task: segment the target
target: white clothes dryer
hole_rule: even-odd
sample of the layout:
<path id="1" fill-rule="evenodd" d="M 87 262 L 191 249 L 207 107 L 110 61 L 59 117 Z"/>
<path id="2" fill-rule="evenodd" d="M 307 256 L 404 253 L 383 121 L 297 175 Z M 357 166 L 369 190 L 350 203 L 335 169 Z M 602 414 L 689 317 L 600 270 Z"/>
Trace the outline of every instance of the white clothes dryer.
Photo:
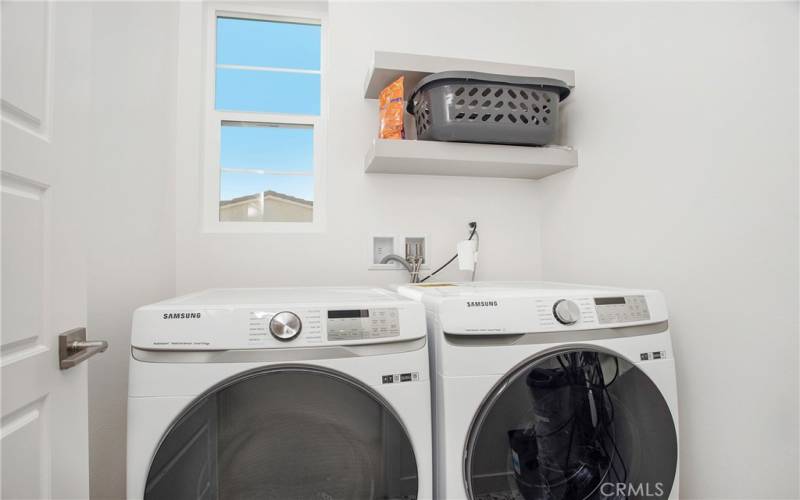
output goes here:
<path id="1" fill-rule="evenodd" d="M 128 408 L 127 497 L 152 500 L 256 498 L 263 499 L 407 499 L 432 498 L 430 395 L 424 313 L 422 305 L 384 290 L 365 288 L 277 288 L 269 289 L 214 289 L 138 308 L 133 319 Z"/>
<path id="2" fill-rule="evenodd" d="M 434 476 L 436 497 L 443 499 L 501 500 L 678 498 L 678 405 L 675 369 L 665 299 L 658 291 L 606 288 L 550 283 L 488 282 L 484 283 L 446 283 L 398 286 L 398 293 L 425 303 L 431 352 L 434 426 Z"/>

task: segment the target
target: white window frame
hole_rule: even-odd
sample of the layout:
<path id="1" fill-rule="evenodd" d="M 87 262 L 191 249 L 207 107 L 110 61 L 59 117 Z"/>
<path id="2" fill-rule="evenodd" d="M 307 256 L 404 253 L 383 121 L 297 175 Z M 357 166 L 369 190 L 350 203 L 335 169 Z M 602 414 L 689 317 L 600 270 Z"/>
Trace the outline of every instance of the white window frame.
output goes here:
<path id="1" fill-rule="evenodd" d="M 204 233 L 298 233 L 321 232 L 325 231 L 325 167 L 327 108 L 327 16 L 324 12 L 288 10 L 250 5 L 206 4 L 205 95 L 204 99 L 205 121 L 203 146 L 202 215 L 202 227 Z M 320 25 L 321 46 L 320 59 L 320 116 L 279 113 L 225 111 L 216 109 L 216 32 L 217 20 L 219 16 L 248 19 Z M 313 129 L 313 165 L 314 193 L 312 222 L 220 221 L 220 156 L 222 123 L 226 121 L 299 125 L 310 125 Z"/>

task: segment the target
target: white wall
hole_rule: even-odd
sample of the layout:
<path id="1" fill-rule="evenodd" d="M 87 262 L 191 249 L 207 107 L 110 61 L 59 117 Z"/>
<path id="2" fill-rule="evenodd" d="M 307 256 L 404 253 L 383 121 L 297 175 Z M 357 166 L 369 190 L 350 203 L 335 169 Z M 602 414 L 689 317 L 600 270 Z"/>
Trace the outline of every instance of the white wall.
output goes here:
<path id="1" fill-rule="evenodd" d="M 131 314 L 136 307 L 174 295 L 175 222 L 174 217 L 174 144 L 178 6 L 174 3 L 109 3 L 93 3 L 92 58 L 92 148 L 90 216 L 86 223 L 90 236 L 88 310 L 88 327 L 91 337 L 109 340 L 109 351 L 90 360 L 90 437 L 92 498 L 124 498 L 125 475 L 127 375 Z"/>
<path id="2" fill-rule="evenodd" d="M 551 46 L 562 62 L 577 69 L 578 87 L 569 113 L 569 139 L 580 148 L 580 168 L 551 178 L 540 183 L 544 278 L 553 280 L 659 288 L 665 292 L 670 306 L 680 393 L 682 498 L 798 498 L 798 488 L 798 101 L 798 4 L 741 4 L 577 5 L 541 6 L 530 11 L 553 21 L 559 35 Z"/>
<path id="3" fill-rule="evenodd" d="M 105 209 L 94 215 L 89 303 L 91 331 L 112 341 L 112 349 L 92 363 L 92 491 L 95 498 L 123 497 L 125 400 L 130 313 L 135 307 L 167 296 L 212 286 L 244 286 L 387 283 L 405 279 L 401 272 L 366 271 L 368 235 L 374 232 L 431 234 L 433 262 L 447 258 L 472 218 L 479 220 L 482 279 L 551 279 L 662 288 L 670 301 L 680 374 L 683 497 L 797 497 L 797 154 L 797 4 L 620 4 L 334 3 L 329 6 L 330 45 L 327 231 L 321 234 L 205 234 L 200 231 L 203 19 L 198 4 L 98 4 L 94 35 L 97 197 Z M 376 129 L 376 103 L 362 99 L 362 79 L 372 52 L 380 49 L 575 68 L 578 88 L 564 107 L 568 142 L 580 148 L 581 167 L 544 181 L 363 175 L 363 155 Z M 463 278 L 462 272 L 441 273 L 444 279 Z"/>
<path id="4" fill-rule="evenodd" d="M 202 56 L 200 52 L 203 24 L 200 5 L 181 5 L 181 61 L 178 129 L 186 134 L 179 134 L 177 185 L 177 290 L 182 293 L 211 286 L 257 286 L 389 283 L 408 279 L 399 271 L 368 271 L 370 233 L 430 233 L 431 261 L 442 262 L 454 254 L 455 244 L 466 236 L 468 220 L 477 219 L 481 238 L 481 276 L 495 278 L 538 278 L 540 274 L 539 214 L 535 183 L 519 180 L 365 175 L 363 160 L 369 142 L 377 133 L 377 102 L 363 99 L 363 80 L 374 49 L 436 53 L 523 62 L 530 60 L 525 44 L 492 44 L 478 41 L 473 34 L 483 26 L 485 9 L 468 8 L 456 24 L 437 21 L 452 14 L 452 4 L 429 5 L 424 8 L 432 16 L 420 16 L 418 6 L 368 3 L 334 3 L 329 6 L 329 111 L 327 161 L 327 232 L 320 234 L 203 234 L 200 229 L 201 164 L 199 127 L 202 120 Z M 527 28 L 520 24 L 507 35 L 525 39 Z M 445 279 L 466 278 L 467 274 L 454 270 L 441 274 Z"/>

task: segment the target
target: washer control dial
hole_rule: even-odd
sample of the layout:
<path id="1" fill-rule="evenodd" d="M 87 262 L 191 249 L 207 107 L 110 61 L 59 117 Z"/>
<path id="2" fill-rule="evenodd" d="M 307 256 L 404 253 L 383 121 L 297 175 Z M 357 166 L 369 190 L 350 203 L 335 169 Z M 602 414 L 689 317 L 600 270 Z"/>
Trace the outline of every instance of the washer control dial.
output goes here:
<path id="1" fill-rule="evenodd" d="M 553 307 L 553 314 L 558 322 L 565 325 L 571 325 L 576 323 L 580 317 L 580 311 L 579 307 L 575 302 L 565 299 L 561 299 L 556 301 Z"/>
<path id="2" fill-rule="evenodd" d="M 295 313 L 288 311 L 283 311 L 274 315 L 270 321 L 269 326 L 270 333 L 277 339 L 281 341 L 289 341 L 294 339 L 302 330 L 302 323 L 299 317 Z"/>

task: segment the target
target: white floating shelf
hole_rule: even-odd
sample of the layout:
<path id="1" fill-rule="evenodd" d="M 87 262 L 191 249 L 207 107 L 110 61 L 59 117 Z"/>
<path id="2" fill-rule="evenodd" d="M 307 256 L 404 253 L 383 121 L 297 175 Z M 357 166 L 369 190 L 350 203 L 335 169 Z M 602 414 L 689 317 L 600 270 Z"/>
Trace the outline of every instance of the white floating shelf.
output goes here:
<path id="1" fill-rule="evenodd" d="M 407 140 L 393 140 L 375 139 L 368 151 L 365 160 L 365 172 L 370 173 L 463 176 L 538 179 L 578 166 L 578 152 L 573 148 L 558 146 L 534 147 L 484 144 Z"/>
<path id="2" fill-rule="evenodd" d="M 571 70 L 481 61 L 475 60 L 423 55 L 380 51 L 376 51 L 365 81 L 365 98 L 377 100 L 379 92 L 398 77 L 404 74 L 406 92 L 410 91 L 421 79 L 430 74 L 445 71 L 471 71 L 527 77 L 536 77 L 553 78 L 563 81 L 572 89 L 575 85 L 575 73 Z"/>

